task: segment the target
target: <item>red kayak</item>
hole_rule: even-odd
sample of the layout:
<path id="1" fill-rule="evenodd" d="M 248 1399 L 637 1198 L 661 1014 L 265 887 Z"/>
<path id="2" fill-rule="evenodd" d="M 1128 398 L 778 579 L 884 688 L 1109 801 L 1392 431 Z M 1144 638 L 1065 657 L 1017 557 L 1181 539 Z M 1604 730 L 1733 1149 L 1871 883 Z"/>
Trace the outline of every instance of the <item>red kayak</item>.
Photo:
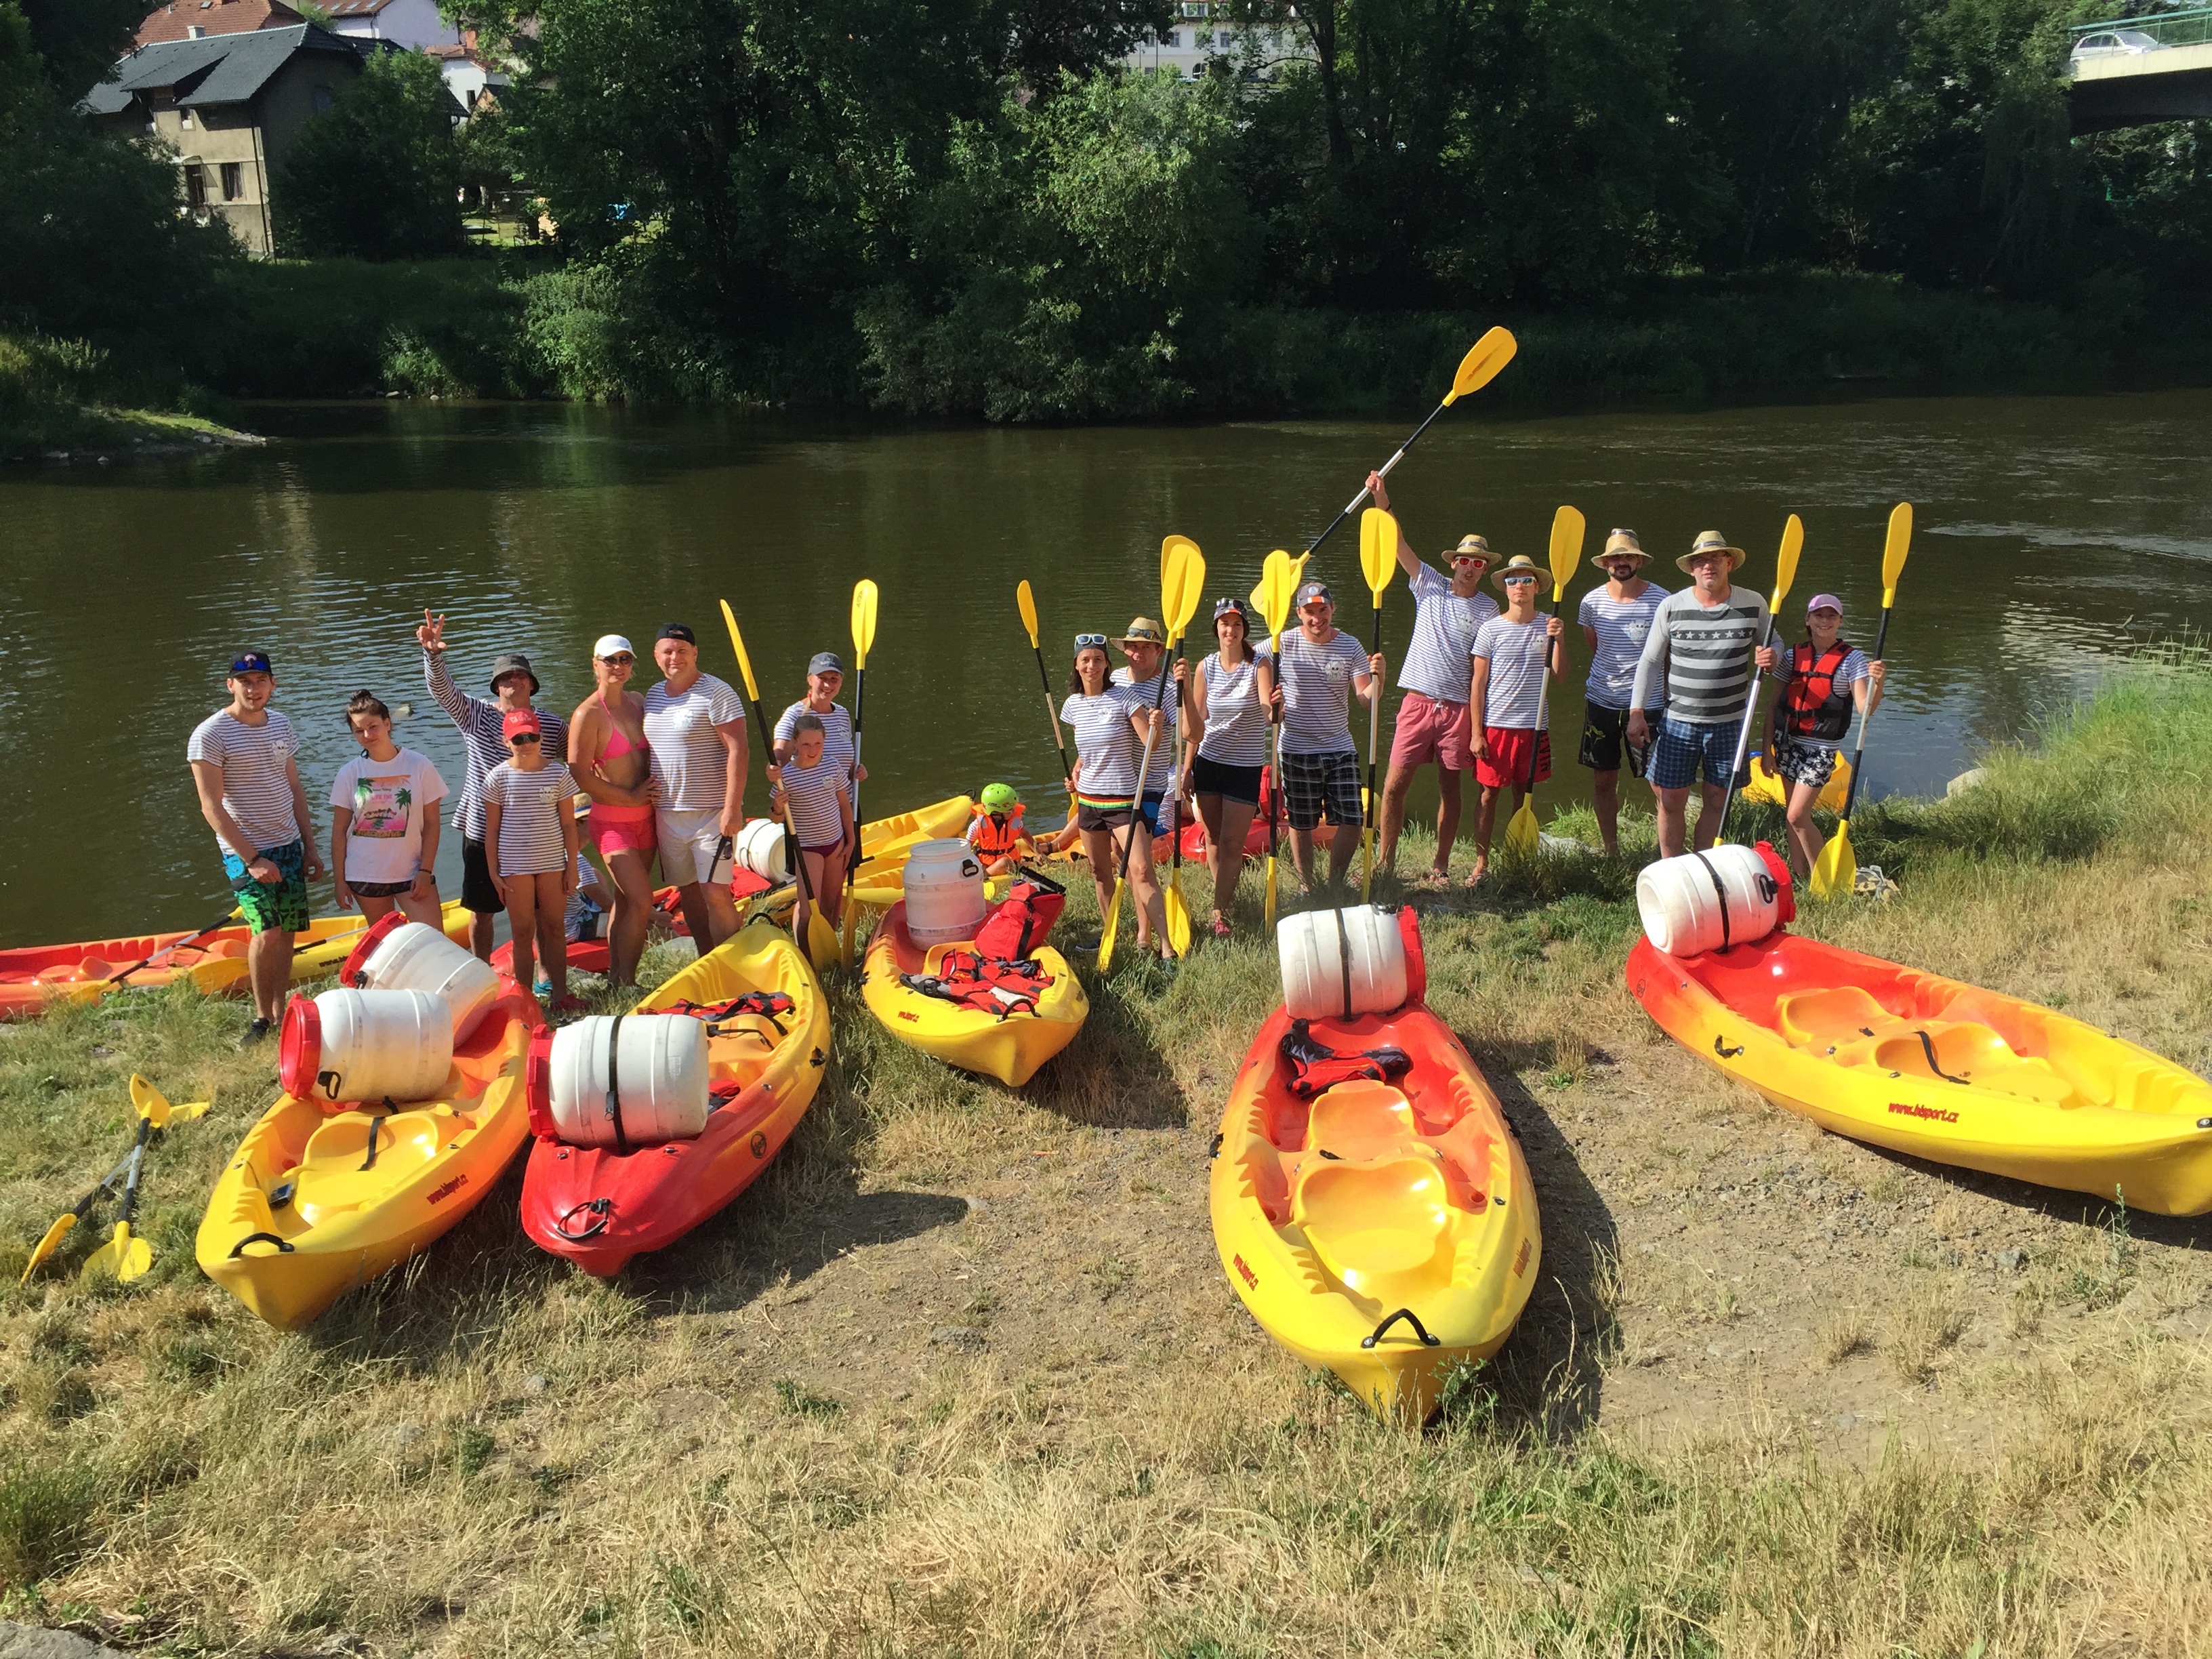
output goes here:
<path id="1" fill-rule="evenodd" d="M 1265 859 L 1269 840 L 1268 817 L 1273 799 L 1273 768 L 1268 767 L 1262 769 L 1260 805 L 1245 836 L 1244 856 L 1249 859 Z M 1184 860 L 1203 861 L 1206 850 L 1204 824 L 1194 818 L 1184 824 L 1180 836 Z M 1316 845 L 1328 846 L 1333 840 L 1334 827 L 1325 823 L 1318 827 L 1314 834 Z M 1286 820 L 1279 827 L 1279 857 L 1288 859 L 1289 827 Z"/>
<path id="2" fill-rule="evenodd" d="M 826 997 L 803 952 L 769 920 L 758 918 L 638 1004 L 636 1013 L 690 1013 L 718 1023 L 708 1048 L 713 1108 L 699 1136 L 625 1150 L 564 1144 L 538 1110 L 538 1078 L 531 1079 L 533 1143 L 524 1180 L 520 1219 L 533 1242 L 601 1278 L 618 1273 L 634 1255 L 670 1245 L 735 1200 L 765 1169 L 803 1117 L 819 1084 L 831 1043 Z"/>

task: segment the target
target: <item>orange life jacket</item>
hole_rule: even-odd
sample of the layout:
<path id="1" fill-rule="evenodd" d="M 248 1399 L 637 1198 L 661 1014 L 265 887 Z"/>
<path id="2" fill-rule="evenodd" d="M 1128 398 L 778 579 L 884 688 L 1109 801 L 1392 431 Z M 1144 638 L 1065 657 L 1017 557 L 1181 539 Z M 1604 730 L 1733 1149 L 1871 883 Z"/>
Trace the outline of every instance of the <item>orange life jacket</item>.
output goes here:
<path id="1" fill-rule="evenodd" d="M 1837 740 L 1847 732 L 1854 704 L 1851 686 L 1836 684 L 1835 678 L 1853 648 L 1839 636 L 1827 651 L 1816 655 L 1809 641 L 1792 647 L 1787 701 L 1786 731 L 1792 736 Z"/>
<path id="2" fill-rule="evenodd" d="M 1021 823 L 1024 807 L 1018 804 L 1004 815 L 1004 823 L 994 822 L 994 815 L 978 805 L 971 809 L 974 822 L 968 840 L 985 863 L 1016 854 L 1024 835 Z"/>

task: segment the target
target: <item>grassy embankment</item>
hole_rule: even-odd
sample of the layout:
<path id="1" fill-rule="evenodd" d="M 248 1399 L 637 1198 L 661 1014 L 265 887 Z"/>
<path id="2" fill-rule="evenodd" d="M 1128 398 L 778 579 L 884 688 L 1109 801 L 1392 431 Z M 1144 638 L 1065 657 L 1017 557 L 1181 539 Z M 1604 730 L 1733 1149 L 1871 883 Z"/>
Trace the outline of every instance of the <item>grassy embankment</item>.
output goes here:
<path id="1" fill-rule="evenodd" d="M 11 1616 L 70 1621 L 159 1651 L 331 1651 L 337 1637 L 386 1653 L 822 1654 L 1701 1653 L 1992 1656 L 2199 1651 L 2212 1589 L 2201 1540 L 2212 1517 L 2209 1230 L 1873 1153 L 1769 1109 L 1677 1051 L 1626 997 L 1620 966 L 1635 929 L 1627 868 L 1571 859 L 1425 904 L 1433 1002 L 1465 1036 L 1522 1129 L 1545 1209 L 1543 1281 L 1514 1340 L 1446 1421 L 1418 1436 L 1386 1427 L 1261 1335 L 1223 1283 L 1205 1212 L 1206 1148 L 1249 1032 L 1278 996 L 1272 950 L 1255 939 L 1196 953 L 1171 989 L 1139 965 L 1091 985 L 1094 1014 L 1077 1045 L 1021 1095 L 955 1075 L 890 1042 L 841 989 L 835 1060 L 802 1133 L 756 1190 L 683 1246 L 603 1285 L 537 1254 L 515 1227 L 515 1176 L 410 1272 L 350 1296 L 307 1332 L 271 1334 L 199 1279 L 190 1254 L 200 1204 L 225 1154 L 271 1094 L 269 1055 L 234 1056 L 239 1006 L 151 992 L 1 1030 L 0 1562 Z M 2051 1002 L 2203 1067 L 2212 972 L 2206 945 L 2212 670 L 2149 664 L 1962 799 L 1865 811 L 1857 844 L 1905 883 L 1893 902 L 1808 917 L 1820 936 Z M 146 1197 L 156 1267 L 137 1286 L 13 1285 L 26 1243 L 125 1141 L 131 1070 L 217 1106 L 155 1150 Z"/>

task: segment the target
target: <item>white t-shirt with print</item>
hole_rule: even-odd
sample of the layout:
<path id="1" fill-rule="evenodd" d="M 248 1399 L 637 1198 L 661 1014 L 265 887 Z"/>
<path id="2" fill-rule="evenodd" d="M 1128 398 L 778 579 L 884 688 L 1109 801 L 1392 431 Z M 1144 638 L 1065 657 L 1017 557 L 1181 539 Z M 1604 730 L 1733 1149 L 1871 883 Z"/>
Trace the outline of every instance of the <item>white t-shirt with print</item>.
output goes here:
<path id="1" fill-rule="evenodd" d="M 345 763 L 333 781 L 328 804 L 351 814 L 343 853 L 347 881 L 384 884 L 410 880 L 419 872 L 424 825 L 436 805 L 449 791 L 430 760 L 413 750 L 402 747 L 390 761 L 379 762 L 362 757 Z"/>

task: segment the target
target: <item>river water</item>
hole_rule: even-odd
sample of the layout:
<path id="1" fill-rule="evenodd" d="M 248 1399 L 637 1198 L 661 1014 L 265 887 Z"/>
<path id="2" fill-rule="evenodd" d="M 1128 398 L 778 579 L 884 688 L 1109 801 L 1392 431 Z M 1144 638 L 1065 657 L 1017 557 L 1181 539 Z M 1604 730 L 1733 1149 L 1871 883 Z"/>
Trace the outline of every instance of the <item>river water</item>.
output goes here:
<path id="1" fill-rule="evenodd" d="M 851 584 L 872 576 L 883 595 L 866 703 L 866 815 L 1006 780 L 1052 812 L 1055 766 L 1014 584 L 1035 584 L 1056 689 L 1065 677 L 1069 635 L 1158 613 L 1158 545 L 1170 531 L 1192 536 L 1207 556 L 1210 592 L 1249 592 L 1269 547 L 1302 547 L 1400 441 L 1409 422 L 1288 422 L 1073 430 L 888 427 L 718 414 L 416 402 L 250 409 L 269 446 L 167 461 L 0 470 L 0 744 L 21 787 L 0 836 L 0 945 L 201 925 L 229 902 L 183 757 L 191 726 L 225 700 L 223 669 L 242 644 L 270 651 L 323 835 L 330 779 L 353 754 L 339 710 L 357 686 L 416 708 L 398 732 L 459 786 L 462 745 L 425 690 L 411 629 L 426 605 L 446 612 L 456 678 L 474 687 L 501 650 L 528 650 L 545 682 L 541 705 L 567 714 L 590 690 L 589 642 L 617 630 L 647 649 L 662 622 L 690 621 L 710 671 L 737 681 L 714 601 L 733 604 L 774 708 L 799 695 L 811 652 L 845 650 Z M 1395 506 L 1417 547 L 1442 550 L 1468 530 L 1542 561 L 1553 508 L 1570 501 L 1588 515 L 1592 553 L 1613 525 L 1639 531 L 1663 586 L 1681 586 L 1671 557 L 1710 527 L 1751 550 L 1743 579 L 1765 590 L 1785 514 L 1802 514 L 1807 537 L 1789 621 L 1821 589 L 1845 599 L 1847 637 L 1872 642 L 1885 517 L 1899 498 L 1916 502 L 1918 528 L 1890 637 L 1891 692 L 1873 732 L 1868 788 L 1924 793 L 2080 692 L 2127 642 L 2187 630 L 2212 554 L 2212 478 L 2203 463 L 2212 392 L 2070 397 L 1938 398 L 1496 421 L 1471 406 L 1441 419 L 1395 477 Z M 1364 638 L 1370 610 L 1358 570 L 1355 520 L 1316 560 Z M 1412 615 L 1402 580 L 1387 599 L 1382 629 L 1393 678 Z M 1571 763 L 1584 653 L 1554 726 Z M 1544 799 L 1586 794 L 1586 775 L 1569 763 Z M 458 890 L 459 840 L 445 836 L 441 884 Z"/>

